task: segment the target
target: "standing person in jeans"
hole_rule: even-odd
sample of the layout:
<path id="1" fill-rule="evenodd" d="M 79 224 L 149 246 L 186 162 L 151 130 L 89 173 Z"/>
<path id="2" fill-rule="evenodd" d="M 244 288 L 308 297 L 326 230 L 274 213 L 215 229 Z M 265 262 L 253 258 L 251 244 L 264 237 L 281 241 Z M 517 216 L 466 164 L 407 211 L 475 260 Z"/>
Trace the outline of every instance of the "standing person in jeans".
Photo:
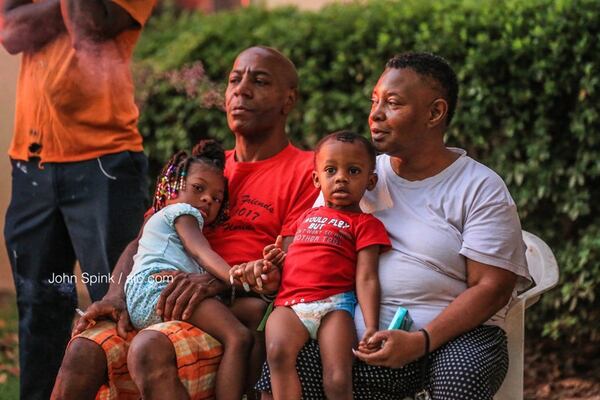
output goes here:
<path id="1" fill-rule="evenodd" d="M 135 236 L 142 222 L 146 192 L 147 161 L 142 151 L 142 138 L 137 129 L 138 111 L 133 99 L 133 86 L 129 66 L 133 49 L 143 26 L 151 13 L 155 0 L 41 0 L 4 0 L 2 11 L 3 26 L 0 35 L 3 46 L 11 54 L 23 53 L 18 84 L 14 135 L 9 150 L 12 166 L 12 199 L 6 215 L 5 238 L 16 288 L 19 315 L 20 397 L 24 399 L 48 399 L 68 341 L 77 300 L 75 279 L 73 275 L 75 260 L 79 260 L 91 299 L 96 301 L 106 294 L 112 268 L 123 249 Z"/>
<path id="2" fill-rule="evenodd" d="M 135 240 L 126 249 L 115 268 L 114 280 L 107 294 L 102 300 L 91 305 L 74 330 L 77 335 L 69 345 L 53 393 L 54 398 L 71 399 L 92 399 L 97 395 L 104 399 L 139 399 L 140 395 L 146 399 L 191 399 L 214 398 L 214 378 L 221 352 L 220 345 L 214 339 L 188 323 L 177 321 L 203 299 L 223 292 L 227 287 L 207 274 L 174 273 L 173 282 L 164 289 L 159 301 L 158 310 L 164 321 L 136 333 L 132 331 L 125 306 L 123 287 L 126 276 L 130 273 L 138 244 Z M 312 183 L 313 153 L 301 150 L 290 144 L 286 134 L 287 117 L 296 103 L 298 80 L 296 69 L 292 62 L 275 49 L 263 47 L 253 47 L 240 52 L 229 75 L 225 104 L 228 125 L 235 137 L 235 148 L 226 152 L 224 173 L 228 180 L 230 208 L 228 221 L 204 233 L 211 247 L 231 265 L 263 258 L 263 248 L 275 242 L 278 235 L 284 236 L 283 249 L 292 240 L 294 223 L 314 202 L 317 192 Z M 265 276 L 264 290 L 274 289 L 272 282 L 278 283 L 277 269 L 273 275 Z M 257 379 L 257 371 L 247 377 L 250 385 Z M 100 321 L 92 328 L 86 330 L 89 320 Z M 265 359 L 263 350 L 250 356 Z M 260 332 L 254 339 L 265 340 Z"/>

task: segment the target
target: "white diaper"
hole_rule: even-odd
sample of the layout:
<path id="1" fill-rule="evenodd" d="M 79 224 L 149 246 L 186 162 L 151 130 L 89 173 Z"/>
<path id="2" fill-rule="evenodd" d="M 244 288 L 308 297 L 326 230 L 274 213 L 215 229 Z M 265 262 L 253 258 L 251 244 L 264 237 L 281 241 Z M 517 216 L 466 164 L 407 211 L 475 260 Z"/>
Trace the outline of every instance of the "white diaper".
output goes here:
<path id="1" fill-rule="evenodd" d="M 328 298 L 307 303 L 298 303 L 290 306 L 308 331 L 309 335 L 312 339 L 317 339 L 317 333 L 323 318 L 330 312 L 340 310 L 348 311 L 353 319 L 357 300 L 354 292 L 350 291 L 328 297 Z"/>

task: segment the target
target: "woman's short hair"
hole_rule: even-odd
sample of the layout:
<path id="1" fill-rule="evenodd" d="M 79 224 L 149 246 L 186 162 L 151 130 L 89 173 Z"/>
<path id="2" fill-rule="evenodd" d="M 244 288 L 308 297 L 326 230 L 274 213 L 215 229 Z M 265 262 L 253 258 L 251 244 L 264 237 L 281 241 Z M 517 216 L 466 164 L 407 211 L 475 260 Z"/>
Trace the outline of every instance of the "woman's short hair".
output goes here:
<path id="1" fill-rule="evenodd" d="M 418 74 L 429 79 L 432 83 L 435 89 L 439 91 L 448 104 L 448 109 L 446 123 L 446 127 L 450 124 L 456 109 L 459 87 L 458 80 L 455 72 L 446 59 L 440 56 L 426 52 L 406 52 L 395 56 L 386 62 L 386 68 L 402 69 L 409 68 Z"/>

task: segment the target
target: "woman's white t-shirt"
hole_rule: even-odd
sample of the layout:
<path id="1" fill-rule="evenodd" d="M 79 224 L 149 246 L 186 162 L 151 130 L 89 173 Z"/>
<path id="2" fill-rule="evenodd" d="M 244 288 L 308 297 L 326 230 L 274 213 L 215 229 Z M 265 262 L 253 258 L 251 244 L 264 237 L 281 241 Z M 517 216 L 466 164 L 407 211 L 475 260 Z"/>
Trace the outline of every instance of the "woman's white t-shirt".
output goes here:
<path id="1" fill-rule="evenodd" d="M 375 190 L 366 193 L 361 202 L 362 211 L 371 213 L 384 223 L 392 243 L 392 249 L 380 256 L 379 271 L 381 290 L 380 329 L 386 329 L 399 305 L 407 308 L 414 322 L 413 329 L 420 329 L 433 319 L 467 288 L 466 258 L 513 272 L 519 276 L 518 289 L 525 287 L 531 279 L 527 269 L 521 227 L 515 204 L 504 182 L 494 171 L 467 156 L 465 150 L 450 148 L 461 156 L 438 175 L 419 181 L 408 181 L 396 175 L 391 166 L 389 155 L 378 155 L 376 169 L 379 179 Z M 502 326 L 508 305 L 486 323 Z M 360 307 L 357 307 L 355 320 L 360 338 L 364 330 L 364 324 Z"/>

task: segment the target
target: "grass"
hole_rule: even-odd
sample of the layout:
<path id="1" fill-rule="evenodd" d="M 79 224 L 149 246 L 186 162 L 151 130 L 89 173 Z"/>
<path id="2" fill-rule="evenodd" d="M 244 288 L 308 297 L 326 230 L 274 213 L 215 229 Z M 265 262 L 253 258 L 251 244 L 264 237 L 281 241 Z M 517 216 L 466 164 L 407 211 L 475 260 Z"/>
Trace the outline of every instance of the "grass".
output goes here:
<path id="1" fill-rule="evenodd" d="M 19 378 L 18 355 L 18 314 L 16 304 L 16 298 L 14 292 L 6 291 L 0 291 L 0 400 L 19 400 Z M 89 297 L 83 286 L 78 288 L 78 300 L 80 308 L 86 308 L 90 303 Z M 76 273 L 80 273 L 78 267 Z"/>
<path id="2" fill-rule="evenodd" d="M 17 347 L 18 339 L 17 333 L 18 329 L 18 320 L 14 294 L 6 293 L 0 293 L 0 399 L 7 400 L 19 399 L 19 394 L 18 345 Z"/>

